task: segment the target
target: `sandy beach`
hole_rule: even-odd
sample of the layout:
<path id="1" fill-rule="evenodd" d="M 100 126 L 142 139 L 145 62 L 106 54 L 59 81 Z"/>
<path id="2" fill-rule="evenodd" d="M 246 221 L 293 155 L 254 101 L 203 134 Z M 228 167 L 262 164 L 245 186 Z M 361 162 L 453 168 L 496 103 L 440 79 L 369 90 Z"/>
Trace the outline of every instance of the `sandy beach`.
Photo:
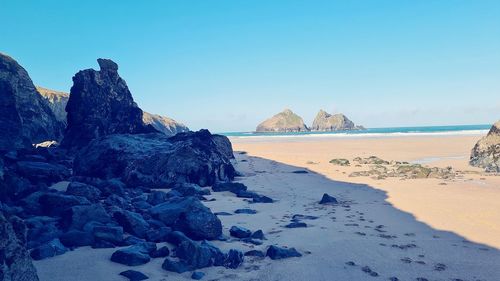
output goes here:
<path id="1" fill-rule="evenodd" d="M 480 136 L 449 136 L 372 139 L 344 139 L 276 141 L 232 140 L 235 151 L 244 151 L 248 154 L 236 154 L 235 166 L 242 176 L 236 179 L 252 190 L 275 199 L 274 204 L 253 204 L 228 192 L 214 193 L 206 198 L 216 200 L 204 203 L 215 212 L 226 212 L 233 215 L 219 216 L 224 226 L 224 234 L 228 235 L 230 226 L 237 225 L 253 230 L 263 229 L 266 239 L 263 245 L 257 246 L 230 239 L 229 242 L 213 242 L 222 249 L 236 248 L 244 251 L 255 249 L 264 250 L 270 245 L 294 247 L 304 256 L 275 261 L 269 259 L 246 257 L 244 264 L 236 270 L 214 267 L 199 270 L 206 273 L 204 280 L 387 280 L 396 276 L 400 280 L 498 280 L 500 273 L 499 206 L 497 202 L 500 198 L 499 177 L 465 173 L 453 180 L 431 179 L 393 179 L 375 180 L 368 177 L 348 177 L 350 172 L 366 167 L 336 166 L 327 162 L 333 158 L 348 158 L 376 155 L 382 158 L 403 161 L 423 161 L 432 166 L 451 166 L 460 171 L 479 171 L 467 166 L 467 155 L 471 146 Z M 117 273 L 130 268 L 108 260 L 114 249 L 94 250 L 84 246 L 64 255 L 35 262 L 41 280 L 125 280 Z M 190 280 L 190 273 L 179 274 L 161 270 L 162 259 L 155 259 L 150 263 L 132 268 L 147 274 L 151 280 Z M 306 228 L 285 228 L 295 214 L 314 217 L 300 219 L 307 224 Z M 337 198 L 342 203 L 338 205 L 319 205 L 318 201 L 325 192 Z M 256 210 L 257 214 L 233 214 L 237 208 L 250 208 Z"/>

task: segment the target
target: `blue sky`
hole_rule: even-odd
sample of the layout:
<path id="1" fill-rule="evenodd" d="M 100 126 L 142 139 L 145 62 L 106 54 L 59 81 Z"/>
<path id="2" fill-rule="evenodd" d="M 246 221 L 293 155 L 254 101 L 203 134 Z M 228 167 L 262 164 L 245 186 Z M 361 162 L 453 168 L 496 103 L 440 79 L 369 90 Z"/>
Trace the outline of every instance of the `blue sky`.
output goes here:
<path id="1" fill-rule="evenodd" d="M 206 128 L 216 132 L 253 130 L 260 121 L 286 108 L 291 108 L 310 124 L 319 109 L 344 113 L 355 122 L 370 127 L 464 124 L 488 124 L 500 119 L 500 1 L 403 1 L 315 1 L 241 0 L 156 1 L 42 1 L 0 0 L 1 19 L 0 50 L 14 57 L 28 70 L 35 84 L 68 92 L 72 84 L 71 77 L 80 69 L 97 68 L 96 57 L 112 58 L 120 65 L 119 74 L 125 79 L 136 101 L 143 110 L 169 116 L 184 123 L 193 129 Z"/>

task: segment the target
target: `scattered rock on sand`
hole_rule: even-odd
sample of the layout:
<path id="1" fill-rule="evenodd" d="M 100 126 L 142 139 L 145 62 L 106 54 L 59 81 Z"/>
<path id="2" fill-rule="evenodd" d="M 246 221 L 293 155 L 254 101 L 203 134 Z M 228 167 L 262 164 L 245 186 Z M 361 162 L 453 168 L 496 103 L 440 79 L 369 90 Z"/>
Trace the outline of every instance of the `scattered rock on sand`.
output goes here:
<path id="1" fill-rule="evenodd" d="M 232 226 L 230 229 L 230 235 L 237 238 L 247 238 L 251 236 L 252 234 L 252 232 L 250 230 L 243 227 L 237 226 Z"/>
<path id="2" fill-rule="evenodd" d="M 324 193 L 321 200 L 320 200 L 319 204 L 338 204 L 338 202 L 335 197 L 333 197 L 329 195 L 326 193 Z"/>
<path id="3" fill-rule="evenodd" d="M 290 223 L 284 226 L 287 228 L 306 228 L 307 226 L 307 224 L 303 222 L 294 222 Z"/>
<path id="4" fill-rule="evenodd" d="M 335 165 L 344 166 L 350 166 L 350 163 L 348 159 L 340 158 L 336 158 L 338 159 L 333 159 L 328 162 Z"/>
<path id="5" fill-rule="evenodd" d="M 272 245 L 267 249 L 266 256 L 270 257 L 273 260 L 289 258 L 294 257 L 301 257 L 302 255 L 294 248 L 284 248 Z"/>
<path id="6" fill-rule="evenodd" d="M 127 270 L 122 272 L 119 274 L 129 279 L 129 281 L 139 281 L 148 279 L 150 278 L 141 272 L 133 270 Z"/>
<path id="7" fill-rule="evenodd" d="M 235 210 L 235 212 L 233 213 L 240 214 L 256 214 L 257 212 L 256 210 L 245 208 L 247 209 L 239 209 Z"/>
<path id="8" fill-rule="evenodd" d="M 191 278 L 191 279 L 196 280 L 201 280 L 205 275 L 205 273 L 198 271 L 196 271 L 192 273 Z"/>

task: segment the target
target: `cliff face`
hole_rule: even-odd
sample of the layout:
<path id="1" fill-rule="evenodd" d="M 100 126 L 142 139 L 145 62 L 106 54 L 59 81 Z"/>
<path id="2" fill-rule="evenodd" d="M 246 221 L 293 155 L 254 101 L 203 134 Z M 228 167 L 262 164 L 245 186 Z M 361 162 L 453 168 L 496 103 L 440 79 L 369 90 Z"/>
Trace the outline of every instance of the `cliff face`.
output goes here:
<path id="1" fill-rule="evenodd" d="M 302 118 L 294 113 L 290 109 L 286 109 L 282 112 L 277 114 L 258 125 L 256 129 L 257 132 L 301 132 L 309 130 L 305 124 Z"/>
<path id="2" fill-rule="evenodd" d="M 38 93 L 26 70 L 18 64 L 15 60 L 8 56 L 0 53 L 0 110 L 2 113 L 0 115 L 0 149 L 13 149 L 27 146 L 49 140 L 60 140 L 64 127 L 62 123 L 57 120 L 46 102 Z"/>
<path id="3" fill-rule="evenodd" d="M 470 158 L 470 165 L 483 168 L 488 172 L 500 172 L 500 121 L 497 121 L 492 127 L 489 132 L 486 136 L 479 140 L 472 150 Z"/>
<path id="4" fill-rule="evenodd" d="M 80 147 L 87 144 L 92 140 L 104 136 L 112 134 L 131 134 L 157 132 L 153 127 L 144 124 L 142 120 L 143 112 L 134 101 L 125 81 L 118 74 L 118 65 L 112 61 L 107 59 L 98 59 L 100 71 L 89 69 L 78 72 L 73 78 L 73 85 L 70 92 L 70 96 L 66 107 L 67 117 L 67 128 L 65 136 L 62 143 L 62 147 Z"/>
<path id="5" fill-rule="evenodd" d="M 341 114 L 336 114 L 332 115 L 322 110 L 320 110 L 314 120 L 312 125 L 311 130 L 316 131 L 333 131 L 352 130 L 356 130 L 365 129 L 361 126 L 357 126 L 349 119 L 345 115 Z"/>
<path id="6" fill-rule="evenodd" d="M 143 121 L 145 124 L 153 126 L 157 130 L 162 133 L 168 136 L 172 136 L 178 133 L 184 132 L 188 132 L 189 128 L 185 126 L 185 125 L 167 117 L 154 114 L 146 113 L 148 112 L 143 112 Z"/>
<path id="7" fill-rule="evenodd" d="M 65 108 L 69 99 L 69 94 L 67 93 L 57 91 L 37 86 L 36 88 L 42 97 L 47 101 L 50 108 L 54 114 L 57 120 L 61 122 L 66 126 L 67 122 L 66 117 L 67 119 L 67 114 Z"/>

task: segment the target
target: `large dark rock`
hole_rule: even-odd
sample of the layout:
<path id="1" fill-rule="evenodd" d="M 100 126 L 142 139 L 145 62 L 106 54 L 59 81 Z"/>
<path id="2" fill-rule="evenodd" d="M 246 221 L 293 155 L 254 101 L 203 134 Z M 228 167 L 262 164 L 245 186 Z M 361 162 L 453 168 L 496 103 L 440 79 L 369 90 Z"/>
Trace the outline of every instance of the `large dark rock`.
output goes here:
<path id="1" fill-rule="evenodd" d="M 491 128 L 487 135 L 479 140 L 476 144 L 472 150 L 470 158 L 470 164 L 473 166 L 484 168 L 486 172 L 500 172 L 500 121 L 497 121 Z"/>
<path id="2" fill-rule="evenodd" d="M 68 251 L 68 249 L 62 244 L 58 238 L 56 238 L 46 243 L 35 248 L 31 251 L 31 257 L 35 260 L 39 260 L 64 254 L 64 253 Z"/>
<path id="3" fill-rule="evenodd" d="M 25 161 L 18 161 L 16 164 L 16 170 L 19 175 L 29 180 L 34 183 L 38 183 L 43 182 L 48 184 L 64 180 L 68 178 L 71 174 L 70 170 L 66 167 L 62 165 L 43 162 Z"/>
<path id="4" fill-rule="evenodd" d="M 65 194 L 83 197 L 93 203 L 98 202 L 101 195 L 101 191 L 97 188 L 91 185 L 85 184 L 86 183 L 75 182 L 71 182 L 68 186 Z"/>
<path id="5" fill-rule="evenodd" d="M 144 264 L 150 261 L 149 250 L 141 244 L 137 244 L 129 247 L 118 250 L 113 253 L 111 257 L 111 261 L 118 263 L 123 264 L 130 266 L 135 266 Z"/>
<path id="6" fill-rule="evenodd" d="M 122 226 L 125 231 L 140 238 L 145 238 L 150 226 L 144 219 L 140 214 L 130 211 L 125 210 L 119 211 L 113 214 L 114 219 Z"/>
<path id="7" fill-rule="evenodd" d="M 19 281 L 35 281 L 39 280 L 34 266 L 27 250 L 26 249 L 26 228 L 23 222 L 17 217 L 6 218 L 2 212 L 0 212 L 0 280 Z"/>
<path id="8" fill-rule="evenodd" d="M 166 202 L 155 206 L 150 211 L 151 215 L 174 229 L 182 232 L 192 239 L 199 240 L 205 239 L 210 240 L 218 238 L 222 233 L 222 225 L 220 220 L 212 213 L 210 209 L 205 206 L 195 197 L 189 197 L 181 198 L 175 197 Z"/>
<path id="9" fill-rule="evenodd" d="M 213 136 L 213 140 L 215 143 L 217 147 L 222 154 L 229 159 L 235 159 L 234 155 L 232 145 L 228 137 L 227 137 L 223 135 L 214 134 Z"/>
<path id="10" fill-rule="evenodd" d="M 251 236 L 252 234 L 252 232 L 250 230 L 243 227 L 237 226 L 232 226 L 230 229 L 230 235 L 237 238 L 247 238 Z"/>
<path id="11" fill-rule="evenodd" d="M 274 260 L 295 257 L 301 257 L 302 255 L 294 248 L 284 248 L 272 245 L 268 249 L 266 255 L 267 256 Z"/>
<path id="12" fill-rule="evenodd" d="M 234 178 L 235 171 L 229 159 L 220 152 L 213 140 L 212 136 L 208 130 L 203 130 L 196 132 L 180 133 L 173 137 L 169 138 L 161 134 L 123 135 L 112 135 L 98 139 L 92 142 L 78 153 L 74 162 L 74 173 L 81 176 L 102 178 L 106 179 L 119 178 L 130 187 L 142 186 L 152 188 L 163 188 L 171 186 L 177 183 L 193 183 L 203 186 L 211 185 L 219 181 L 227 181 Z"/>
<path id="13" fill-rule="evenodd" d="M 66 107 L 67 117 L 67 128 L 65 136 L 62 142 L 62 146 L 69 148 L 81 147 L 87 144 L 92 140 L 100 137 L 112 134 L 135 134 L 142 133 L 157 132 L 153 127 L 145 125 L 142 120 L 143 112 L 134 101 L 125 81 L 118 74 L 118 65 L 112 61 L 107 59 L 98 59 L 100 71 L 89 69 L 79 71 L 73 78 L 73 85 L 70 92 L 70 96 Z"/>
<path id="14" fill-rule="evenodd" d="M 129 279 L 129 281 L 139 281 L 148 279 L 150 278 L 141 272 L 133 270 L 127 270 L 119 273 L 121 275 Z"/>
<path id="15" fill-rule="evenodd" d="M 176 252 L 177 257 L 184 261 L 189 265 L 196 269 L 208 267 L 213 266 L 219 266 L 223 265 L 226 259 L 226 255 L 216 247 L 204 241 L 200 243 L 194 241 L 188 240 L 190 241 L 184 241 L 177 247 Z"/>
<path id="16" fill-rule="evenodd" d="M 78 205 L 64 210 L 61 216 L 61 222 L 63 227 L 67 229 L 83 230 L 85 226 L 89 223 L 93 222 L 102 224 L 111 223 L 112 219 L 111 218 L 100 204 L 94 204 L 90 205 Z"/>
<path id="17" fill-rule="evenodd" d="M 338 202 L 336 198 L 331 196 L 326 193 L 324 193 L 321 200 L 320 200 L 319 204 L 338 204 Z"/>
<path id="18" fill-rule="evenodd" d="M 0 53 L 0 142 L 0 150 L 13 149 L 24 147 L 28 147 L 34 144 L 49 140 L 58 140 L 62 137 L 63 124 L 57 120 L 47 103 L 38 93 L 26 70 L 22 67 L 12 58 L 4 54 Z"/>
<path id="19" fill-rule="evenodd" d="M 58 216 L 68 209 L 74 206 L 81 205 L 90 205 L 90 202 L 86 198 L 78 196 L 68 195 L 56 192 L 44 193 L 46 194 L 41 195 L 38 201 L 41 207 L 42 214 L 53 216 Z"/>
<path id="20" fill-rule="evenodd" d="M 179 273 L 182 273 L 195 270 L 195 268 L 184 261 L 180 260 L 179 261 L 173 260 L 169 258 L 166 258 L 162 264 L 162 268 L 167 271 Z"/>

